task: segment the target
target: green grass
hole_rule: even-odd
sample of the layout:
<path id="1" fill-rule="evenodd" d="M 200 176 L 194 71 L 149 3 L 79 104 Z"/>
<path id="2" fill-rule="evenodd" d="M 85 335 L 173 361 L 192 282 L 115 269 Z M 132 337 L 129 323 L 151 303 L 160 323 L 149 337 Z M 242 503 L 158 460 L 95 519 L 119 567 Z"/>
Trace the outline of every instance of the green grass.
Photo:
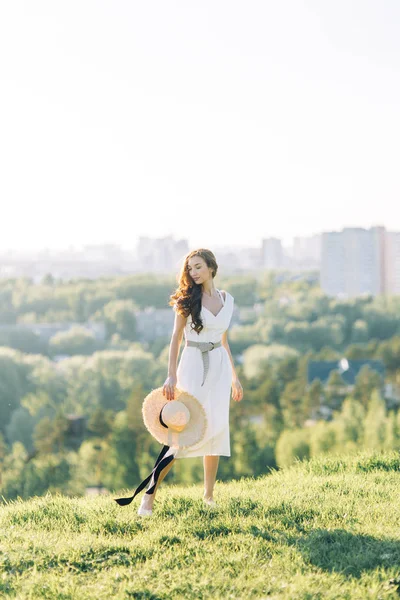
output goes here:
<path id="1" fill-rule="evenodd" d="M 120 507 L 108 496 L 93 499 L 50 496 L 0 506 L 0 598 L 65 600 L 130 599 L 152 600 L 177 599 L 339 599 L 400 598 L 400 458 L 395 452 L 382 454 L 365 454 L 350 458 L 332 458 L 313 460 L 257 479 L 249 478 L 236 482 L 216 484 L 215 497 L 221 507 L 216 513 L 202 506 L 202 486 L 181 487 L 164 485 L 159 489 L 153 518 L 140 518 L 136 513 L 140 497 L 127 507 Z"/>

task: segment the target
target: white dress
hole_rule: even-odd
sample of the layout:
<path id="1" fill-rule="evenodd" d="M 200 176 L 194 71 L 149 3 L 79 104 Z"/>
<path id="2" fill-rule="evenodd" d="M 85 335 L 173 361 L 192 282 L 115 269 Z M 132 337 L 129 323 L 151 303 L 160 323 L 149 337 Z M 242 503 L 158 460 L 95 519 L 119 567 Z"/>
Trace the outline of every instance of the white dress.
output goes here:
<path id="1" fill-rule="evenodd" d="M 219 455 L 230 456 L 229 412 L 232 377 L 232 367 L 226 347 L 222 346 L 209 351 L 209 364 L 208 373 L 203 386 L 203 364 L 201 352 L 197 347 L 184 346 L 177 370 L 177 388 L 184 390 L 195 396 L 205 408 L 207 419 L 207 428 L 204 438 L 195 445 L 184 449 L 178 449 L 175 458 L 185 458 L 209 455 Z M 234 302 L 233 296 L 226 291 L 225 301 L 220 291 L 217 290 L 223 303 L 222 307 L 215 317 L 210 310 L 203 306 L 201 312 L 203 328 L 198 335 L 190 326 L 192 320 L 190 314 L 187 320 L 184 331 L 184 339 L 205 342 L 216 342 L 220 341 L 224 332 L 228 329 L 233 312 Z"/>

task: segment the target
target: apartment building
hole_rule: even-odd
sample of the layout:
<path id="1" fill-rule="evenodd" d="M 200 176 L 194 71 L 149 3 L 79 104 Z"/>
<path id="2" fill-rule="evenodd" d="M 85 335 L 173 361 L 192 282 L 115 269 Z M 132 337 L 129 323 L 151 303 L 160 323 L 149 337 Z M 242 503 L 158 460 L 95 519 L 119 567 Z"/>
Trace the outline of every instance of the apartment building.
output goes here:
<path id="1" fill-rule="evenodd" d="M 322 237 L 320 283 L 324 292 L 330 295 L 346 298 L 367 295 L 374 295 L 399 293 L 400 289 L 399 269 L 400 265 L 400 239 L 397 234 L 389 232 L 382 225 L 368 229 L 357 227 L 344 228 L 341 232 L 323 232 Z"/>
<path id="2" fill-rule="evenodd" d="M 400 295 L 400 232 L 387 232 L 386 237 L 384 263 L 385 283 L 386 293 L 389 295 Z"/>
<path id="3" fill-rule="evenodd" d="M 182 263 L 185 256 L 189 251 L 188 241 L 186 239 L 176 240 L 171 236 L 155 239 L 147 237 L 140 237 L 137 246 L 137 252 L 138 270 L 146 272 L 149 271 L 162 273 L 178 271 Z"/>
<path id="4" fill-rule="evenodd" d="M 262 267 L 266 269 L 278 269 L 284 267 L 284 254 L 281 240 L 277 238 L 271 237 L 262 240 Z"/>

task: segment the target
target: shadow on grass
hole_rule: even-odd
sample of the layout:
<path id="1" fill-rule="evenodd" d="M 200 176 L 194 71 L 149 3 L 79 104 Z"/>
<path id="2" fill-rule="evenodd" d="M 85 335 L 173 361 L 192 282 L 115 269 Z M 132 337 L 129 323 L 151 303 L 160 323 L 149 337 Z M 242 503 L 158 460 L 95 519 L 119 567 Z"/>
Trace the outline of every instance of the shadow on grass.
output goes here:
<path id="1" fill-rule="evenodd" d="M 287 544 L 298 549 L 306 562 L 328 572 L 336 572 L 351 577 L 359 578 L 363 573 L 381 567 L 385 569 L 392 568 L 399 569 L 399 577 L 390 582 L 400 591 L 400 541 L 392 538 L 379 539 L 370 535 L 353 533 L 341 528 L 333 529 L 317 528 L 313 522 L 319 515 L 318 511 L 311 508 L 305 509 L 293 507 L 283 501 L 280 505 L 270 508 L 264 513 L 266 517 L 273 519 L 267 526 L 257 526 L 253 524 L 246 531 L 256 538 L 262 538 L 267 542 Z"/>
<path id="2" fill-rule="evenodd" d="M 400 567 L 400 541 L 391 539 L 380 540 L 369 535 L 354 534 L 342 529 L 327 530 L 323 529 L 314 529 L 304 536 L 291 539 L 290 543 L 298 548 L 306 561 L 320 568 L 330 572 L 338 572 L 353 577 L 360 577 L 363 572 L 381 567 L 387 568 Z"/>

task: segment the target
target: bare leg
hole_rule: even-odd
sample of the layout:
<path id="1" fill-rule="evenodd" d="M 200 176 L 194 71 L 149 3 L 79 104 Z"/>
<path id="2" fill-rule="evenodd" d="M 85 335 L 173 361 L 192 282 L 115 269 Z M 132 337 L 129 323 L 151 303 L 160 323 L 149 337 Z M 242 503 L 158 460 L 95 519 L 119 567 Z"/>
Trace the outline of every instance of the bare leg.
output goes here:
<path id="1" fill-rule="evenodd" d="M 219 456 L 208 455 L 203 457 L 204 473 L 204 498 L 213 500 L 213 494 L 219 462 Z"/>
<path id="2" fill-rule="evenodd" d="M 163 480 L 171 468 L 176 459 L 174 458 L 160 473 L 157 482 L 156 486 L 153 493 L 151 494 L 144 493 L 142 498 L 142 502 L 141 506 L 147 509 L 152 509 L 156 493 L 160 484 Z"/>

